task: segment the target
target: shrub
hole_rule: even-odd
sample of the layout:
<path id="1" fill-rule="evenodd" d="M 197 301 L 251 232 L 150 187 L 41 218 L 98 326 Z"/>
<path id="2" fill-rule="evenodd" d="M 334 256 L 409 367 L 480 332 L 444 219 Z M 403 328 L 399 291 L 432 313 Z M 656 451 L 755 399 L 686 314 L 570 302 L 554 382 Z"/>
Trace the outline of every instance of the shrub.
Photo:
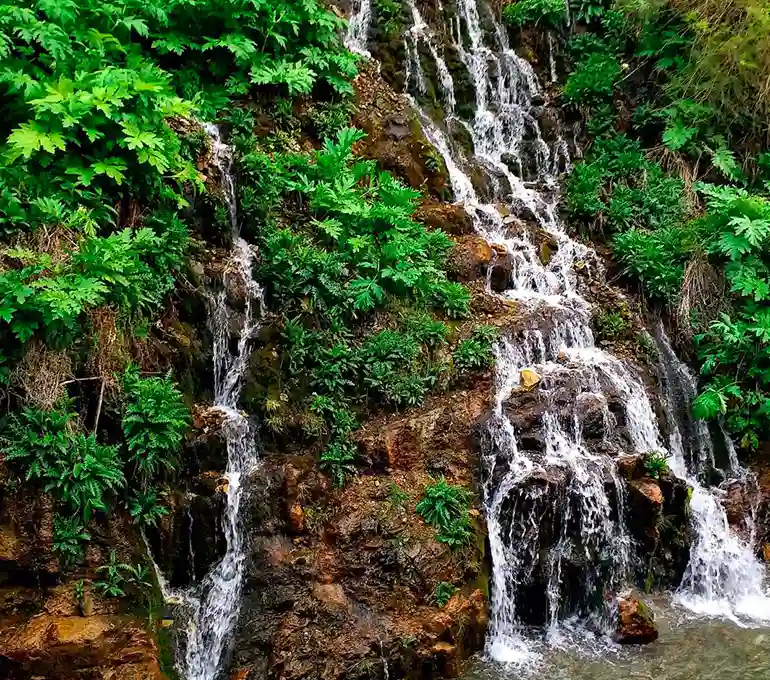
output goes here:
<path id="1" fill-rule="evenodd" d="M 65 566 L 70 567 L 79 562 L 83 556 L 83 544 L 90 540 L 90 534 L 86 531 L 78 517 L 62 517 L 54 516 L 52 549 L 63 558 Z"/>
<path id="2" fill-rule="evenodd" d="M 53 492 L 56 497 L 81 513 L 86 524 L 90 519 L 94 510 L 107 511 L 107 495 L 124 486 L 125 480 L 117 447 L 98 444 L 94 435 L 75 434 L 72 438 L 64 456 L 51 461 L 44 473 L 46 492 Z"/>
<path id="3" fill-rule="evenodd" d="M 625 316 L 619 312 L 602 311 L 594 317 L 594 321 L 597 332 L 600 338 L 610 340 L 616 340 L 628 330 L 629 324 Z"/>
<path id="4" fill-rule="evenodd" d="M 618 61 L 614 56 L 604 53 L 590 54 L 569 76 L 563 90 L 564 98 L 570 103 L 593 105 L 602 103 L 611 98 L 616 84 L 619 80 L 622 70 Z"/>
<path id="5" fill-rule="evenodd" d="M 355 474 L 356 470 L 355 464 L 357 457 L 357 451 L 355 445 L 348 441 L 342 440 L 338 440 L 330 443 L 321 455 L 321 468 L 330 475 L 335 486 L 342 487 L 345 483 L 346 479 L 349 474 Z"/>
<path id="6" fill-rule="evenodd" d="M 515 0 L 503 8 L 502 16 L 509 25 L 520 27 L 529 23 L 541 23 L 556 27 L 566 22 L 567 15 L 565 3 L 561 0 Z"/>
<path id="7" fill-rule="evenodd" d="M 134 491 L 130 497 L 128 503 L 128 507 L 129 513 L 135 523 L 142 527 L 155 526 L 162 517 L 168 514 L 168 508 L 158 505 L 158 498 L 156 489 L 150 488 L 146 492 L 140 491 Z"/>
<path id="8" fill-rule="evenodd" d="M 492 364 L 493 358 L 492 345 L 499 336 L 499 329 L 493 326 L 480 326 L 475 329 L 471 337 L 463 340 L 459 343 L 453 354 L 453 361 L 456 368 L 460 372 L 485 368 Z"/>

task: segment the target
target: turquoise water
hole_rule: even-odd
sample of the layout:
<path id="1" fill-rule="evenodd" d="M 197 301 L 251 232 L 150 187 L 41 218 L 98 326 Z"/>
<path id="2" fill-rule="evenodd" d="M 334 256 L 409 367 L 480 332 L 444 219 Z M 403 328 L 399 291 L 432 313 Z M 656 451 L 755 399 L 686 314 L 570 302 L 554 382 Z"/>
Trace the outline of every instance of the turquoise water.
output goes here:
<path id="1" fill-rule="evenodd" d="M 604 643 L 592 645 L 587 643 L 564 649 L 546 649 L 538 663 L 528 669 L 490 665 L 481 661 L 475 663 L 463 680 L 770 680 L 770 628 L 742 628 L 730 622 L 696 619 L 662 601 L 650 603 L 655 612 L 660 634 L 658 642 L 642 647 L 618 647 Z"/>

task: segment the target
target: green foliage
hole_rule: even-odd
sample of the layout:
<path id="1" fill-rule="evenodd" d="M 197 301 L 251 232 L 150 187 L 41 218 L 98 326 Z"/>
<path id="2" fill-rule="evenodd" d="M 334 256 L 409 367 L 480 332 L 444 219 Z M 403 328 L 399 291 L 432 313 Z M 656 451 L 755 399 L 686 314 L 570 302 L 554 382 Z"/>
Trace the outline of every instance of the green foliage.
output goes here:
<path id="1" fill-rule="evenodd" d="M 309 115 L 316 132 L 321 139 L 335 139 L 341 130 L 349 126 L 350 119 L 355 109 L 353 97 L 348 96 L 325 102 L 315 103 Z"/>
<path id="2" fill-rule="evenodd" d="M 123 379 L 126 396 L 126 405 L 122 423 L 123 431 L 128 451 L 139 475 L 145 480 L 155 476 L 164 469 L 172 469 L 184 435 L 190 423 L 189 414 L 182 397 L 169 376 L 141 378 L 136 367 L 129 367 L 126 371 Z"/>
<path id="3" fill-rule="evenodd" d="M 135 523 L 142 527 L 155 526 L 162 517 L 168 514 L 168 507 L 158 505 L 158 495 L 155 489 L 151 488 L 146 491 L 137 491 L 133 492 L 129 499 L 128 506 L 129 513 Z"/>
<path id="4" fill-rule="evenodd" d="M 657 479 L 663 474 L 667 473 L 669 469 L 668 460 L 668 455 L 665 451 L 659 450 L 654 450 L 646 452 L 643 460 L 645 469 L 650 477 Z"/>
<path id="5" fill-rule="evenodd" d="M 601 339 L 612 340 L 616 340 L 628 330 L 629 326 L 628 320 L 624 314 L 618 311 L 609 311 L 603 310 L 594 317 L 594 322 L 598 337 Z"/>
<path id="6" fill-rule="evenodd" d="M 438 607 L 443 608 L 448 602 L 454 593 L 457 592 L 457 588 L 450 583 L 442 581 L 436 584 L 433 593 L 433 600 Z"/>
<path id="7" fill-rule="evenodd" d="M 422 500 L 416 506 L 416 511 L 430 524 L 438 531 L 437 540 L 447 543 L 453 547 L 458 546 L 468 541 L 471 533 L 468 514 L 472 497 L 472 493 L 463 487 L 447 483 L 443 476 L 436 481 L 426 486 Z"/>
<path id="8" fill-rule="evenodd" d="M 350 442 L 339 439 L 330 443 L 321 455 L 321 468 L 330 475 L 335 486 L 339 487 L 343 486 L 349 474 L 355 474 L 356 470 L 355 463 L 357 458 L 356 451 L 356 447 Z"/>
<path id="9" fill-rule="evenodd" d="M 376 14 L 378 27 L 386 37 L 391 38 L 399 36 L 403 30 L 404 12 L 403 4 L 397 0 L 373 0 L 373 4 Z"/>
<path id="10" fill-rule="evenodd" d="M 6 459 L 20 465 L 27 480 L 42 482 L 45 492 L 52 492 L 57 499 L 82 515 L 86 524 L 95 510 L 106 510 L 108 495 L 122 488 L 125 482 L 117 447 L 98 444 L 94 436 L 75 432 L 71 424 L 72 413 L 57 411 L 47 412 L 34 409 L 25 409 L 10 418 L 5 429 L 4 438 L 7 445 Z"/>
<path id="11" fill-rule="evenodd" d="M 83 526 L 79 517 L 62 517 L 54 516 L 52 548 L 63 559 L 65 566 L 70 567 L 82 560 L 84 549 L 82 545 L 90 540 L 90 536 Z"/>
<path id="12" fill-rule="evenodd" d="M 125 583 L 126 579 L 124 573 L 130 569 L 130 565 L 118 562 L 116 552 L 113 548 L 110 553 L 110 558 L 108 563 L 97 568 L 97 573 L 102 574 L 102 578 L 94 583 L 95 588 L 100 591 L 102 595 L 109 597 L 121 597 L 125 596 Z"/>
<path id="13" fill-rule="evenodd" d="M 447 280 L 446 257 L 453 243 L 441 230 L 428 230 L 413 217 L 419 193 L 379 170 L 374 162 L 356 159 L 352 147 L 365 136 L 360 131 L 344 127 L 324 142 L 323 148 L 313 154 L 265 154 L 253 141 L 240 162 L 241 213 L 245 222 L 255 229 L 261 254 L 258 276 L 265 282 L 268 304 L 280 314 L 282 327 L 277 346 L 281 368 L 281 399 L 265 399 L 266 420 L 276 434 L 291 434 L 286 424 L 298 421 L 302 436 L 318 440 L 322 466 L 339 485 L 355 470 L 356 446 L 349 440 L 361 414 L 370 408 L 406 408 L 421 403 L 430 390 L 445 384 L 450 368 L 441 353 L 450 332 L 443 318 L 459 318 L 469 314 L 470 294 L 463 285 Z"/>
<path id="14" fill-rule="evenodd" d="M 459 343 L 453 354 L 453 361 L 456 369 L 461 372 L 480 369 L 490 366 L 493 360 L 492 346 L 499 336 L 499 328 L 492 326 L 479 326 L 474 331 L 471 337 L 463 340 Z"/>
<path id="15" fill-rule="evenodd" d="M 599 104 L 611 98 L 615 86 L 619 80 L 622 72 L 621 66 L 617 59 L 612 55 L 604 53 L 593 53 L 581 62 L 569 76 L 563 90 L 565 100 L 578 104 Z"/>
<path id="16" fill-rule="evenodd" d="M 73 436 L 64 456 L 51 462 L 44 474 L 46 492 L 52 492 L 75 510 L 81 512 L 85 522 L 89 522 L 94 510 L 107 511 L 108 494 L 122 488 L 125 483 L 122 466 L 117 447 L 97 444 L 94 434 L 87 436 L 79 433 Z"/>
<path id="17" fill-rule="evenodd" d="M 503 8 L 503 18 L 509 25 L 520 27 L 529 23 L 545 24 L 556 27 L 564 24 L 567 18 L 565 3 L 561 0 L 515 0 Z"/>

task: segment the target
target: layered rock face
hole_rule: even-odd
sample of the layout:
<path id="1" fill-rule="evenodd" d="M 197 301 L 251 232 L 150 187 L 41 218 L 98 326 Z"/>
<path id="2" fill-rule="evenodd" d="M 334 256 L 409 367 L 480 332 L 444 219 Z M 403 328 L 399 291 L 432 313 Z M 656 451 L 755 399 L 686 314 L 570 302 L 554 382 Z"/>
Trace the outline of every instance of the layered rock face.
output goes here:
<path id="1" fill-rule="evenodd" d="M 52 552 L 53 520 L 53 504 L 49 496 L 28 494 L 0 464 L 0 677 L 16 680 L 39 678 L 62 680 L 79 680 L 87 677 L 96 680 L 160 680 L 165 677 L 159 668 L 157 643 L 145 629 L 145 620 L 120 612 L 118 603 L 101 598 L 87 585 L 81 598 L 76 595 L 75 582 L 62 572 L 59 560 Z M 117 518 L 100 525 L 101 534 L 91 545 L 80 575 L 94 577 L 94 569 L 104 561 L 111 545 L 121 551 L 133 549 L 126 539 L 132 531 Z"/>

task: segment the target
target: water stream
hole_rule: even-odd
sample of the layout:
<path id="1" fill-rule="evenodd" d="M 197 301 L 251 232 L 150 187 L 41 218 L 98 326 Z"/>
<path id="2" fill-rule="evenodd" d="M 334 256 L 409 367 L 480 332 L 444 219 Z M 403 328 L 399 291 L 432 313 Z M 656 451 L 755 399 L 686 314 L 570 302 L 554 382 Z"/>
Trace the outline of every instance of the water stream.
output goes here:
<path id="1" fill-rule="evenodd" d="M 531 310 L 532 327 L 502 341 L 497 348 L 495 409 L 490 419 L 484 451 L 485 478 L 484 495 L 493 568 L 490 623 L 485 651 L 493 661 L 522 663 L 536 662 L 544 648 L 562 648 L 609 630 L 612 611 L 607 601 L 625 585 L 629 577 L 630 540 L 625 527 L 624 485 L 619 479 L 611 449 L 587 443 L 583 423 L 587 407 L 601 413 L 606 439 L 614 439 L 616 429 L 622 429 L 627 448 L 641 454 L 666 447 L 655 415 L 642 381 L 632 366 L 596 347 L 590 328 L 591 305 L 580 295 L 577 272 L 596 259 L 588 248 L 570 238 L 557 216 L 559 174 L 569 171 L 569 148 L 559 134 L 547 144 L 538 125 L 544 99 L 531 65 L 510 49 L 505 30 L 483 0 L 455 0 L 452 13 L 437 3 L 440 26 L 430 26 L 413 0 L 406 0 L 413 24 L 405 31 L 406 87 L 426 136 L 444 160 L 456 201 L 463 204 L 480 236 L 505 249 L 512 269 L 504 295 Z M 669 443 L 674 471 L 693 485 L 692 510 L 695 539 L 692 562 L 676 598 L 694 611 L 742 620 L 770 613 L 763 587 L 764 569 L 728 525 L 716 491 L 703 487 L 700 479 L 707 465 L 713 464 L 713 452 L 706 425 L 674 419 L 677 425 Z M 521 389 L 524 369 L 538 377 L 541 445 L 523 441 L 505 406 Z M 444 55 L 451 49 L 467 69 L 475 101 L 473 119 L 465 120 L 457 114 L 458 93 Z M 679 376 L 677 389 L 694 390 L 694 383 L 667 343 L 660 351 L 665 370 Z M 437 78 L 440 111 L 420 105 L 426 94 L 427 54 Z M 555 242 L 554 255 L 545 263 L 541 260 L 535 236 L 538 229 Z M 533 622 L 532 610 L 545 609 L 545 620 Z"/>
<path id="2" fill-rule="evenodd" d="M 218 126 L 205 124 L 204 129 L 211 138 L 212 160 L 219 172 L 222 190 L 227 206 L 233 237 L 233 245 L 225 270 L 222 286 L 208 292 L 208 322 L 213 337 L 214 409 L 221 414 L 223 435 L 226 441 L 227 463 L 225 474 L 227 481 L 226 504 L 223 521 L 226 550 L 221 560 L 214 564 L 200 583 L 183 592 L 172 592 L 156 566 L 158 580 L 167 601 L 177 605 L 186 623 L 182 648 L 185 652 L 178 660 L 179 671 L 185 680 L 214 680 L 222 668 L 230 638 L 239 613 L 245 560 L 245 547 L 240 512 L 248 477 L 257 464 L 256 434 L 249 419 L 237 407 L 243 378 L 251 352 L 253 339 L 260 326 L 263 303 L 263 291 L 251 274 L 255 252 L 239 234 L 237 208 L 231 150 L 222 140 Z M 240 313 L 232 308 L 228 301 L 227 289 L 241 291 L 245 303 Z M 239 337 L 234 347 L 231 341 L 233 327 L 238 327 Z"/>
<path id="3" fill-rule="evenodd" d="M 673 473 L 686 480 L 692 489 L 690 508 L 694 536 L 689 564 L 675 600 L 693 612 L 710 616 L 727 618 L 740 625 L 751 625 L 764 621 L 770 624 L 770 597 L 766 585 L 766 569 L 755 556 L 753 542 L 744 540 L 729 526 L 726 512 L 720 500 L 723 495 L 721 488 L 709 488 L 703 484 L 704 474 L 715 465 L 714 448 L 706 422 L 693 420 L 688 406 L 697 394 L 697 381 L 687 366 L 679 360 L 661 327 L 656 335 L 660 356 L 664 404 L 676 427 L 672 428 L 669 438 L 670 467 Z M 738 465 L 733 452 L 728 473 L 742 478 L 747 487 L 751 486 L 750 474 Z M 728 439 L 728 452 L 733 449 Z M 754 535 L 749 527 L 749 537 Z"/>

